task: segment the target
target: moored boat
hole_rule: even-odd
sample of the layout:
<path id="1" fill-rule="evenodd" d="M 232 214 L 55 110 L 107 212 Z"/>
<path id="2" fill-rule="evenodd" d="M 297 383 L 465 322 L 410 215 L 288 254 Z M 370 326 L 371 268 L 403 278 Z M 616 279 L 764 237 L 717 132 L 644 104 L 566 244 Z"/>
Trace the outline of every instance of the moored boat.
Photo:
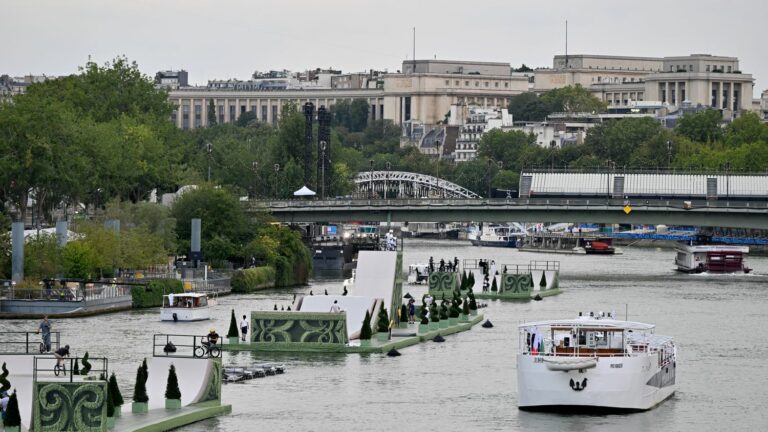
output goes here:
<path id="1" fill-rule="evenodd" d="M 527 233 L 518 227 L 505 225 L 486 224 L 478 230 L 473 231 L 468 234 L 468 238 L 473 246 L 500 247 L 517 247 L 519 240 L 525 237 Z"/>
<path id="2" fill-rule="evenodd" d="M 752 269 L 745 266 L 745 258 L 749 252 L 749 247 L 745 246 L 723 245 L 692 245 L 680 244 L 676 249 L 675 263 L 677 266 L 678 271 L 689 273 L 701 273 L 705 272 L 716 273 L 749 273 Z"/>
<path id="3" fill-rule="evenodd" d="M 590 313 L 588 317 L 580 314 L 577 319 L 531 322 L 519 325 L 520 339 L 517 358 L 518 404 L 520 409 L 541 410 L 569 410 L 578 411 L 611 410 L 638 411 L 651 409 L 672 395 L 675 390 L 676 360 L 676 348 L 672 338 L 654 334 L 655 325 L 645 323 L 617 320 L 610 314 Z"/>

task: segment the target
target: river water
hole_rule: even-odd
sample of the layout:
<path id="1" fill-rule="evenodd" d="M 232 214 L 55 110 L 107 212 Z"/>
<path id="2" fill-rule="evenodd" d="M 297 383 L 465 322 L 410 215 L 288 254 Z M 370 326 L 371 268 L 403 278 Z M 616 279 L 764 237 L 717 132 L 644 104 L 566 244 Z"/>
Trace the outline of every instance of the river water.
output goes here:
<path id="1" fill-rule="evenodd" d="M 496 325 L 491 329 L 476 327 L 470 331 L 447 337 L 446 343 L 426 343 L 400 350 L 403 356 L 392 358 L 380 355 L 224 353 L 224 364 L 263 361 L 285 363 L 286 374 L 223 387 L 223 400 L 234 407 L 231 415 L 185 427 L 185 431 L 348 431 L 468 431 L 632 431 L 655 430 L 682 431 L 715 431 L 732 428 L 753 431 L 768 430 L 764 408 L 768 402 L 768 338 L 764 336 L 768 321 L 768 258 L 750 257 L 748 261 L 756 275 L 685 275 L 674 272 L 672 250 L 624 248 L 623 256 L 580 256 L 536 254 L 507 249 L 473 247 L 464 242 L 405 240 L 404 265 L 427 262 L 428 258 L 495 259 L 497 263 L 527 263 L 531 260 L 560 260 L 562 294 L 539 302 L 515 303 L 492 301 L 481 312 Z M 617 415 L 566 415 L 518 411 L 515 357 L 518 341 L 517 325 L 523 321 L 575 317 L 579 311 L 615 311 L 622 319 L 628 306 L 629 319 L 657 324 L 657 333 L 674 336 L 678 345 L 677 394 L 651 411 Z M 239 316 L 253 310 L 271 310 L 275 304 L 288 306 L 294 293 L 341 293 L 341 278 L 316 280 L 308 287 L 223 297 L 215 309 L 213 323 L 160 323 L 158 309 L 124 312 L 104 316 L 54 321 L 55 328 L 80 356 L 86 349 L 94 356 L 107 356 L 119 380 L 125 400 L 130 399 L 135 371 L 142 358 L 151 355 L 151 340 L 153 333 L 204 334 L 212 326 L 225 335 L 232 307 Z M 36 326 L 33 321 L 4 321 L 2 326 L 14 331 Z M 425 287 L 404 286 L 404 291 L 420 297 Z"/>

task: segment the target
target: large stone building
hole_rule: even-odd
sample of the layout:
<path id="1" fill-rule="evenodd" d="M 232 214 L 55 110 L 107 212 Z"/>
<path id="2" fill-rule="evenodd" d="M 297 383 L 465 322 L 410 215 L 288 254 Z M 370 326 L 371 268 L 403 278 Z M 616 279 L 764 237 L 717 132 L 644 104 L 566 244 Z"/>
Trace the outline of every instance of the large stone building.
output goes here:
<path id="1" fill-rule="evenodd" d="M 214 81 L 215 86 L 179 88 L 169 91 L 169 100 L 178 108 L 173 114 L 173 120 L 178 127 L 186 129 L 207 126 L 207 107 L 211 100 L 215 105 L 219 123 L 232 123 L 244 112 L 253 110 L 258 120 L 269 123 L 277 123 L 282 106 L 289 104 L 301 105 L 309 101 L 318 106 L 330 107 L 339 101 L 361 98 L 367 101 L 371 107 L 370 120 L 387 119 L 399 124 L 414 120 L 430 126 L 443 121 L 452 104 L 465 104 L 483 107 L 506 107 L 508 97 L 528 90 L 528 77 L 512 74 L 509 63 L 465 62 L 451 62 L 431 60 L 403 61 L 403 72 L 380 74 L 370 78 L 376 82 L 363 84 L 358 78 L 350 78 L 347 85 L 341 73 L 331 78 L 331 88 L 299 85 L 295 88 L 263 89 L 244 84 L 250 82 L 238 82 L 230 86 Z"/>
<path id="2" fill-rule="evenodd" d="M 715 56 L 707 54 L 695 54 L 687 56 L 658 58 L 590 55 L 555 56 L 552 69 L 537 69 L 535 73 L 535 91 L 541 92 L 569 85 L 580 84 L 610 106 L 628 106 L 637 101 L 659 101 L 674 110 L 682 106 L 683 102 L 722 109 L 726 118 L 752 110 L 753 77 L 740 71 L 738 58 Z"/>

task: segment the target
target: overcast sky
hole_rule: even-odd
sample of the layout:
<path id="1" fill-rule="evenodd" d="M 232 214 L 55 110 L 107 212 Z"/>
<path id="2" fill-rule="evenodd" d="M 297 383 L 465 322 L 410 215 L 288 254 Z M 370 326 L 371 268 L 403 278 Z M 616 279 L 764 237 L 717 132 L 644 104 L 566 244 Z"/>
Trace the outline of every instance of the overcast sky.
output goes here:
<path id="1" fill-rule="evenodd" d="M 100 64 L 120 54 L 138 62 L 142 71 L 150 76 L 160 69 L 187 69 L 192 83 L 205 83 L 208 79 L 249 78 L 254 70 L 286 69 L 293 70 L 333 67 L 347 72 L 371 69 L 399 70 L 403 60 L 412 56 L 412 28 L 416 26 L 416 57 L 454 60 L 503 61 L 513 65 L 552 66 L 552 55 L 564 53 L 564 22 L 569 20 L 569 53 L 641 56 L 672 56 L 702 53 L 739 57 L 741 70 L 756 78 L 755 96 L 768 86 L 768 58 L 765 54 L 765 20 L 768 15 L 768 0 L 653 0 L 641 1 L 601 0 L 465 1 L 441 0 L 303 0 L 2 0 L 0 11 L 0 74 L 20 75 L 29 74 L 62 75 L 72 73 L 90 57 Z"/>

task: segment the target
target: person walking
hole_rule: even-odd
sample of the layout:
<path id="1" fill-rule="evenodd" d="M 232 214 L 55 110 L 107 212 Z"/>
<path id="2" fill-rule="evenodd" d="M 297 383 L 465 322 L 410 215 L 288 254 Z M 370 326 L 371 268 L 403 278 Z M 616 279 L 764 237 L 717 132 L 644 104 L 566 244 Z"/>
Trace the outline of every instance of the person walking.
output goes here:
<path id="1" fill-rule="evenodd" d="M 244 316 L 243 314 L 243 318 L 240 323 L 241 335 L 241 341 L 245 341 L 247 336 L 249 324 L 245 314 Z"/>
<path id="2" fill-rule="evenodd" d="M 51 348 L 50 331 L 51 333 L 51 323 L 48 318 L 46 314 L 43 319 L 40 323 L 37 331 L 38 335 L 42 330 L 42 338 L 45 352 L 50 352 Z"/>

